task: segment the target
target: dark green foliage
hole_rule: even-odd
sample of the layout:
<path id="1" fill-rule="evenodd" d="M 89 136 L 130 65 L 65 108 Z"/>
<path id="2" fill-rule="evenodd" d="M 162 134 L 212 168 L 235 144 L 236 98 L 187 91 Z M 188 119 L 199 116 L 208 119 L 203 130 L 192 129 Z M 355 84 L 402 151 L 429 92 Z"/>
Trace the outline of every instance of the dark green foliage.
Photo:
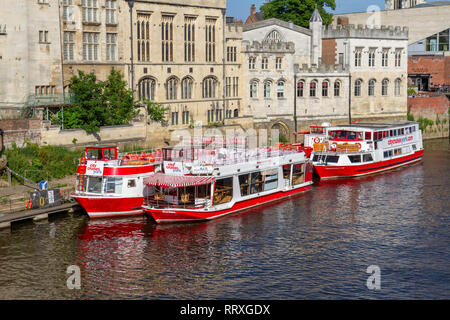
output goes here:
<path id="1" fill-rule="evenodd" d="M 75 102 L 72 106 L 64 108 L 63 112 L 64 118 L 64 129 L 79 128 L 84 129 L 88 134 L 100 131 L 100 126 L 129 124 L 132 118 L 136 116 L 138 112 L 134 106 L 134 100 L 132 91 L 127 89 L 127 84 L 120 72 L 112 69 L 107 81 L 98 81 L 94 74 L 87 74 L 79 70 L 77 76 L 73 76 L 71 80 L 71 89 L 76 98 Z M 62 117 L 61 115 L 53 119 L 54 123 L 62 124 Z"/>
<path id="2" fill-rule="evenodd" d="M 310 20 L 316 4 L 325 26 L 331 24 L 333 15 L 325 11 L 324 7 L 328 7 L 334 10 L 336 7 L 335 0 L 273 0 L 262 5 L 260 9 L 264 15 L 264 19 L 275 18 L 288 22 L 291 21 L 296 25 L 308 28 Z"/>
<path id="3" fill-rule="evenodd" d="M 144 103 L 146 106 L 148 113 L 149 117 L 154 121 L 159 122 L 166 123 L 165 116 L 166 111 L 170 109 L 168 107 L 164 107 L 160 104 L 146 99 L 145 98 Z"/>
<path id="4" fill-rule="evenodd" d="M 81 156 L 83 152 L 82 150 L 76 150 L 74 151 L 64 147 L 58 146 L 43 146 L 39 147 L 37 143 L 26 143 L 26 147 L 18 148 L 14 142 L 12 148 L 6 149 L 5 153 L 8 160 L 8 167 L 14 171 L 24 176 L 33 181 L 38 182 L 42 180 L 57 178 L 58 179 L 68 175 L 75 174 L 78 164 L 78 160 Z M 21 182 L 22 182 L 20 178 L 15 178 Z"/>

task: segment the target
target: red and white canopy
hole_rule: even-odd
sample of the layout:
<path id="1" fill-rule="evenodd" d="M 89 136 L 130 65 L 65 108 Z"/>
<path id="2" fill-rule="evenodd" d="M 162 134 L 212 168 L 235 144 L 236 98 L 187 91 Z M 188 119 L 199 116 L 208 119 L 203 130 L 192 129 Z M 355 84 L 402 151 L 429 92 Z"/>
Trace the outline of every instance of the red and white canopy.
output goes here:
<path id="1" fill-rule="evenodd" d="M 209 184 L 215 181 L 215 177 L 207 176 L 183 176 L 169 175 L 161 173 L 157 173 L 153 175 L 144 179 L 144 183 L 148 186 L 159 186 L 165 188 L 171 188 L 192 186 L 196 186 Z"/>

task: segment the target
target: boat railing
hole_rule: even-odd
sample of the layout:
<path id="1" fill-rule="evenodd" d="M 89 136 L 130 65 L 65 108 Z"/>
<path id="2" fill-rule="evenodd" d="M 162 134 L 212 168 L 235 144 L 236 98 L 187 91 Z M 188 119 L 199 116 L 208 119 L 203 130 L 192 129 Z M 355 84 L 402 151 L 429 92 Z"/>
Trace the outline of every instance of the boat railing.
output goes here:
<path id="1" fill-rule="evenodd" d="M 182 199 L 177 203 L 176 203 L 162 199 L 157 199 L 159 198 L 152 196 L 144 197 L 144 206 L 160 209 L 198 209 L 202 209 L 210 206 L 212 202 L 208 199 L 196 199 L 193 201 L 186 200 L 181 203 Z"/>

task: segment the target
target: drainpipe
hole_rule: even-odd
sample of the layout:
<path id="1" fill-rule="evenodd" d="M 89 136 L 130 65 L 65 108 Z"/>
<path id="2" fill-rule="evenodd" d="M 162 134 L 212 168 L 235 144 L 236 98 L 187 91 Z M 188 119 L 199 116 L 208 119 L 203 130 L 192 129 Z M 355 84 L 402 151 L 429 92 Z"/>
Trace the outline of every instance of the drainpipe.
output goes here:
<path id="1" fill-rule="evenodd" d="M 226 34 L 225 30 L 226 26 L 226 18 L 225 13 L 226 15 L 226 9 L 222 9 L 223 29 L 223 40 L 222 67 L 223 71 L 222 88 L 222 93 L 223 113 L 223 120 L 222 118 L 223 125 L 225 124 L 226 112 L 225 95 L 226 85 L 225 87 L 226 79 L 225 57 L 226 55 Z"/>
<path id="2" fill-rule="evenodd" d="M 294 77 L 294 127 L 295 143 L 297 143 L 298 130 L 297 125 L 297 98 L 296 94 L 297 88 L 297 76 L 295 72 Z"/>

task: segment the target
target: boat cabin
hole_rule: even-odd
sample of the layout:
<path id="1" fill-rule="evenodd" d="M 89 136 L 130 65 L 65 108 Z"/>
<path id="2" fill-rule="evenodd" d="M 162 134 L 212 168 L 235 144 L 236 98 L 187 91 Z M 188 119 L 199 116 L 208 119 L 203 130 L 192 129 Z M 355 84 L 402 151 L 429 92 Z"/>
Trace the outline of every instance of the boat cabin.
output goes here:
<path id="1" fill-rule="evenodd" d="M 98 146 L 94 147 L 87 147 L 85 150 L 85 159 L 88 160 L 102 161 L 117 160 L 118 158 L 118 153 L 117 146 Z"/>

